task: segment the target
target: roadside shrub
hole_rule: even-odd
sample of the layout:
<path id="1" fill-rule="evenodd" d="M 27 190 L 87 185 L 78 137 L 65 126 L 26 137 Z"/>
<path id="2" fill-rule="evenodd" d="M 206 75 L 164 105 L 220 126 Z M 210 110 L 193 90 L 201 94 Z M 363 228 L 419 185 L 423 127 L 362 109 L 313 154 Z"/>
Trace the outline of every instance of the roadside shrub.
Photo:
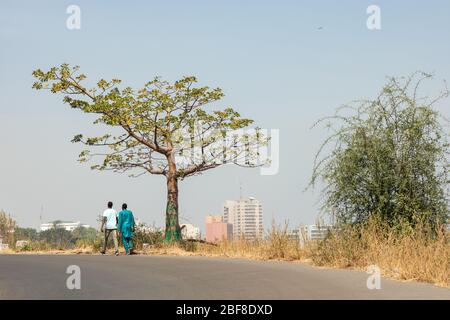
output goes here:
<path id="1" fill-rule="evenodd" d="M 75 247 L 81 249 L 92 249 L 93 252 L 100 252 L 102 248 L 103 244 L 103 235 L 102 233 L 98 233 L 95 237 L 96 238 L 83 239 L 77 240 L 76 244 L 75 242 Z M 107 247 L 112 247 L 112 245 L 110 241 L 109 241 L 108 245 L 110 245 Z"/>
<path id="2" fill-rule="evenodd" d="M 302 248 L 301 250 L 299 239 L 293 239 L 290 235 L 288 231 L 288 224 L 286 221 L 283 227 L 276 225 L 274 221 L 273 221 L 270 229 L 267 236 L 267 241 L 264 243 L 267 245 L 267 249 L 265 251 L 267 259 L 275 259 L 294 260 L 299 260 L 302 256 Z"/>
<path id="3" fill-rule="evenodd" d="M 147 244 L 153 247 L 161 247 L 164 241 L 163 232 L 154 227 L 149 227 L 145 224 L 136 225 L 133 240 L 135 249 L 143 249 L 143 244 Z"/>
<path id="4" fill-rule="evenodd" d="M 319 243 L 311 253 L 313 263 L 323 266 L 365 268 L 371 265 L 377 265 L 386 275 L 401 279 L 412 279 L 430 282 L 446 286 L 450 285 L 450 238 L 445 226 L 432 227 L 422 222 L 415 223 L 415 228 L 404 226 L 393 228 L 372 218 L 368 223 L 361 225 L 348 225 L 332 231 L 327 238 Z"/>

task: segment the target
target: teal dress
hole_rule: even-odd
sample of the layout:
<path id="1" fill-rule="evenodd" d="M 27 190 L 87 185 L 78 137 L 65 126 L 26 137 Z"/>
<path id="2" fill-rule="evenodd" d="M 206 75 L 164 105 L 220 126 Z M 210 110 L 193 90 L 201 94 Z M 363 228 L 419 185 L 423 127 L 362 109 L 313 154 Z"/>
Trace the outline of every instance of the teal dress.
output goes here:
<path id="1" fill-rule="evenodd" d="M 118 231 L 121 232 L 122 236 L 122 240 L 127 254 L 129 254 L 131 249 L 133 248 L 133 244 L 132 240 L 135 224 L 133 213 L 129 210 L 123 210 L 119 212 L 119 214 Z"/>

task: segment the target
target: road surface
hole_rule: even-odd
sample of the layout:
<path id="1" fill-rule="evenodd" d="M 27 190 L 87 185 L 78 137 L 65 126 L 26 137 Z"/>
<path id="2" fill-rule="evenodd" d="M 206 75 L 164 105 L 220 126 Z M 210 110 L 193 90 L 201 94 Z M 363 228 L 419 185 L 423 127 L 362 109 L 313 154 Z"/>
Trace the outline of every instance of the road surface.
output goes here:
<path id="1" fill-rule="evenodd" d="M 363 272 L 348 270 L 324 269 L 296 263 L 274 262 L 264 262 L 217 258 L 195 257 L 149 256 L 54 255 L 0 255 L 0 299 L 450 299 L 450 290 L 423 283 L 395 281 L 381 278 L 381 289 L 368 290 L 366 282 L 369 275 Z M 69 276 L 66 272 L 69 265 L 79 266 L 81 273 L 81 289 L 68 290 L 66 283 Z"/>

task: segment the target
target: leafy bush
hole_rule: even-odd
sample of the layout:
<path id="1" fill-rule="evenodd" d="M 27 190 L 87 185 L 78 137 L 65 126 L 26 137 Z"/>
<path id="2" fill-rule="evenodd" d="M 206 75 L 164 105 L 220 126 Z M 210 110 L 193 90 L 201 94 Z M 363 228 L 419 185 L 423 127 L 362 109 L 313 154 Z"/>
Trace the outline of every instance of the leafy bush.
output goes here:
<path id="1" fill-rule="evenodd" d="M 324 209 L 328 212 L 333 212 L 339 223 L 363 223 L 373 216 L 377 216 L 392 227 L 413 228 L 419 220 L 431 225 L 437 226 L 448 221 L 449 216 L 448 187 L 449 177 L 448 173 L 449 145 L 448 133 L 442 123 L 446 120 L 433 108 L 436 102 L 449 95 L 449 90 L 445 91 L 435 98 L 421 97 L 419 91 L 422 82 L 432 76 L 424 73 L 416 73 L 408 78 L 391 78 L 374 100 L 360 101 L 339 108 L 334 116 L 322 119 L 317 123 L 325 123 L 332 133 L 317 152 L 311 184 L 320 178 L 326 185 L 323 191 Z"/>
<path id="2" fill-rule="evenodd" d="M 154 227 L 149 227 L 145 224 L 136 225 L 133 240 L 135 249 L 142 249 L 144 243 L 150 245 L 154 247 L 161 247 L 163 243 L 164 238 L 163 236 L 163 232 Z"/>

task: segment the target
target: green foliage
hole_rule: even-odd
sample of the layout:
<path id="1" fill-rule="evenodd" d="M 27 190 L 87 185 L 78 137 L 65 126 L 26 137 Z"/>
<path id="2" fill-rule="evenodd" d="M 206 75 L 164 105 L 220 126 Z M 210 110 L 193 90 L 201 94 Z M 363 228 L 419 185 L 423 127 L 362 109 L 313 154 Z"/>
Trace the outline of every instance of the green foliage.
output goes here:
<path id="1" fill-rule="evenodd" d="M 106 132 L 103 136 L 85 138 L 81 133 L 75 136 L 71 142 L 81 143 L 91 147 L 100 147 L 104 150 L 93 155 L 89 149 L 82 151 L 79 158 L 80 162 L 91 160 L 93 156 L 99 156 L 104 159 L 90 168 L 100 170 L 110 170 L 121 172 L 136 169 L 140 172 L 131 176 L 147 173 L 174 176 L 181 179 L 217 167 L 226 158 L 229 164 L 244 158 L 243 151 L 244 145 L 263 145 L 265 141 L 262 134 L 247 134 L 242 136 L 240 141 L 228 141 L 224 147 L 221 143 L 225 131 L 244 128 L 252 124 L 252 120 L 241 117 L 239 113 L 229 107 L 222 110 L 205 111 L 204 107 L 221 99 L 224 95 L 220 88 L 196 87 L 197 79 L 192 76 L 186 76 L 172 84 L 157 77 L 145 84 L 143 88 L 135 90 L 129 87 L 119 88 L 121 81 L 117 79 L 108 81 L 101 78 L 93 88 L 84 87 L 85 75 L 79 73 L 79 67 L 71 67 L 65 63 L 58 67 L 53 67 L 49 71 L 35 70 L 33 74 L 37 81 L 32 85 L 35 90 L 49 89 L 52 93 L 63 93 L 65 102 L 75 109 L 98 116 L 94 123 L 121 128 L 123 134 L 115 135 Z M 198 154 L 192 155 L 195 147 L 199 150 Z M 175 160 L 176 167 L 167 164 Z M 246 157 L 255 158 L 257 153 L 254 153 Z M 189 162 L 182 156 L 189 156 Z M 172 168 L 176 173 L 169 172 Z"/>
<path id="2" fill-rule="evenodd" d="M 20 251 L 25 252 L 33 251 L 34 249 L 32 245 L 33 244 L 28 243 L 26 244 L 20 248 Z"/>
<path id="3" fill-rule="evenodd" d="M 441 99 L 448 96 L 447 90 L 434 99 L 418 96 L 422 81 L 432 77 L 428 74 L 416 73 L 406 79 L 391 78 L 376 99 L 369 101 L 359 101 L 339 109 L 335 116 L 322 119 L 318 123 L 327 122 L 328 128 L 334 131 L 321 147 L 317 155 L 312 180 L 313 185 L 319 178 L 325 182 L 324 197 L 324 209 L 333 212 L 339 222 L 365 222 L 373 215 L 395 227 L 415 226 L 419 221 L 434 225 L 438 225 L 447 222 L 449 216 L 448 197 L 448 162 L 449 148 L 448 135 L 441 123 L 442 118 L 432 106 Z M 342 114 L 348 110 L 351 114 Z"/>
<path id="4" fill-rule="evenodd" d="M 36 229 L 32 228 L 26 228 L 16 227 L 15 230 L 15 237 L 16 241 L 19 240 L 23 240 L 34 241 L 38 240 L 39 236 L 39 235 Z"/>
<path id="5" fill-rule="evenodd" d="M 16 240 L 25 240 L 29 243 L 20 249 L 22 251 L 31 251 L 42 250 L 42 251 L 54 249 L 62 250 L 83 247 L 93 247 L 95 249 L 99 242 L 101 246 L 102 236 L 95 228 L 89 228 L 79 227 L 72 231 L 68 231 L 63 228 L 56 227 L 57 220 L 55 223 L 55 227 L 44 231 L 38 232 L 34 229 L 30 228 L 16 228 Z"/>
<path id="6" fill-rule="evenodd" d="M 63 228 L 56 228 L 58 227 L 39 232 L 39 240 L 50 245 L 56 249 L 65 249 L 73 247 L 73 241 L 72 232 L 68 231 Z"/>
<path id="7" fill-rule="evenodd" d="M 81 240 L 92 241 L 96 239 L 99 233 L 96 229 L 91 227 L 87 228 L 83 227 L 78 227 L 72 231 L 72 242 L 77 242 L 75 241 Z"/>
<path id="8" fill-rule="evenodd" d="M 156 227 L 150 228 L 146 224 L 141 224 L 136 226 L 133 239 L 134 244 L 136 249 L 142 249 L 144 243 L 148 244 L 152 246 L 160 247 L 163 243 L 164 235 L 162 231 L 155 228 Z"/>

